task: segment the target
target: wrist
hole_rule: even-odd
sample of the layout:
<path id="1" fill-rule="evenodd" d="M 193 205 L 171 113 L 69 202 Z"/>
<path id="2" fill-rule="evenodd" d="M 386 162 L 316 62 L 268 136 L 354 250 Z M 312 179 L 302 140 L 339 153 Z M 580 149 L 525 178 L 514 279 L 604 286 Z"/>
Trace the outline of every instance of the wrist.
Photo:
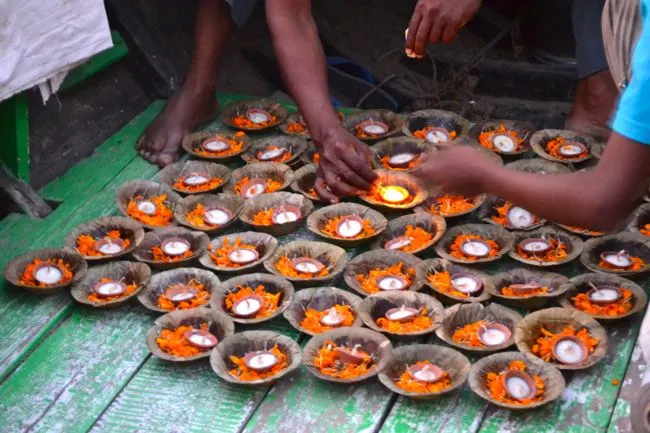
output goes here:
<path id="1" fill-rule="evenodd" d="M 326 121 L 322 121 L 322 120 L 317 123 L 315 128 L 308 124 L 310 133 L 314 142 L 318 145 L 321 145 L 329 141 L 334 137 L 345 131 L 343 127 L 338 118 L 336 118 Z"/>

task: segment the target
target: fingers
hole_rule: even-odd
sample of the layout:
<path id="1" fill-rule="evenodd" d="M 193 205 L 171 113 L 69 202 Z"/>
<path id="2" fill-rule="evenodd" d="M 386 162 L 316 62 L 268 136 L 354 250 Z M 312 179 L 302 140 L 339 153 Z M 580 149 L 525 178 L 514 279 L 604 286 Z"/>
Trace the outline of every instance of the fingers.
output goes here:
<path id="1" fill-rule="evenodd" d="M 408 32 L 406 38 L 405 51 L 407 55 L 411 56 L 414 52 L 415 40 L 417 34 L 418 26 L 422 18 L 421 8 L 418 3 L 415 8 L 409 24 Z"/>
<path id="2" fill-rule="evenodd" d="M 330 170 L 323 170 L 323 174 L 325 182 L 331 191 L 338 196 L 353 196 L 357 194 L 357 189 L 353 187 L 348 184 L 342 179 L 337 174 Z"/>
<path id="3" fill-rule="evenodd" d="M 316 192 L 321 199 L 330 203 L 335 204 L 339 202 L 339 198 L 330 191 L 327 186 L 323 178 L 318 176 L 314 184 L 314 188 Z"/>
<path id="4" fill-rule="evenodd" d="M 442 41 L 443 32 L 448 28 L 449 24 L 442 19 L 438 19 L 433 22 L 430 31 L 428 35 L 428 40 L 432 43 L 438 43 Z"/>
<path id="5" fill-rule="evenodd" d="M 459 23 L 448 23 L 444 29 L 442 33 L 440 38 L 443 42 L 448 43 L 452 41 L 458 33 L 463 26 Z"/>
<path id="6" fill-rule="evenodd" d="M 336 161 L 334 163 L 338 177 L 351 186 L 356 188 L 355 194 L 357 195 L 364 191 L 370 190 L 371 183 L 366 180 L 357 174 L 355 170 L 351 169 L 346 161 Z"/>
<path id="7" fill-rule="evenodd" d="M 426 48 L 432 29 L 433 22 L 432 18 L 429 14 L 425 14 L 420 22 L 418 26 L 417 33 L 415 40 L 414 51 L 416 55 L 420 56 L 424 56 L 426 52 Z M 440 27 L 436 25 L 435 27 Z"/>

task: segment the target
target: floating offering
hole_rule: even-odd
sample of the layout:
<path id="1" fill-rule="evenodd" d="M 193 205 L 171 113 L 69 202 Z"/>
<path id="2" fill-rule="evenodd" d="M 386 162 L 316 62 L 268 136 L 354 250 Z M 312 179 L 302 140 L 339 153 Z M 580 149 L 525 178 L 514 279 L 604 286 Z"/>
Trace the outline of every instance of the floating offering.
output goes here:
<path id="1" fill-rule="evenodd" d="M 405 370 L 394 383 L 398 387 L 403 390 L 408 392 L 420 394 L 429 393 L 437 393 L 443 391 L 451 386 L 451 380 L 448 373 L 429 361 L 426 360 L 417 362 L 408 366 Z"/>
<path id="2" fill-rule="evenodd" d="M 533 376 L 528 373 L 526 364 L 522 361 L 516 360 L 510 362 L 507 368 L 498 373 L 494 372 L 488 372 L 485 378 L 487 391 L 492 398 L 500 402 L 513 405 L 527 405 L 544 400 L 545 384 L 542 378 L 538 375 Z"/>
<path id="3" fill-rule="evenodd" d="M 539 224 L 541 222 L 540 218 L 534 215 L 528 211 L 520 207 L 514 205 L 510 202 L 503 202 L 503 204 L 499 206 L 495 206 L 494 210 L 497 211 L 495 215 L 490 216 L 490 220 L 504 227 L 522 230 L 527 229 Z"/>
<path id="4" fill-rule="evenodd" d="M 599 343 L 598 339 L 592 337 L 587 328 L 583 328 L 576 332 L 574 326 L 567 326 L 560 332 L 554 333 L 544 328 L 540 329 L 541 335 L 537 338 L 535 343 L 531 349 L 533 354 L 548 362 L 555 361 L 562 364 L 573 365 L 582 363 L 595 349 Z"/>
<path id="5" fill-rule="evenodd" d="M 179 176 L 172 185 L 175 189 L 185 192 L 192 193 L 210 191 L 216 189 L 224 183 L 224 180 L 218 177 L 212 177 L 208 172 L 193 172 L 188 174 Z"/>
<path id="6" fill-rule="evenodd" d="M 589 155 L 589 148 L 582 143 L 572 140 L 568 140 L 563 137 L 557 137 L 549 141 L 546 145 L 546 150 L 549 155 L 555 158 L 562 160 L 583 159 Z"/>
<path id="7" fill-rule="evenodd" d="M 316 367 L 322 374 L 341 379 L 353 379 L 366 374 L 372 369 L 376 368 L 372 355 L 363 350 L 362 346 L 358 344 L 352 347 L 340 346 L 332 341 L 327 341 L 319 350 L 312 362 L 314 367 Z"/>
<path id="8" fill-rule="evenodd" d="M 312 308 L 305 310 L 305 318 L 300 322 L 300 326 L 310 331 L 315 334 L 321 333 L 335 328 L 352 326 L 355 320 L 355 313 L 350 305 L 337 304 L 323 311 L 318 311 Z"/>
<path id="9" fill-rule="evenodd" d="M 120 230 L 111 230 L 102 237 L 96 238 L 89 234 L 83 234 L 78 236 L 76 243 L 76 248 L 79 253 L 87 257 L 93 257 L 112 256 L 121 253 L 131 245 L 131 240 L 126 238 L 126 236 L 123 238 Z"/>
<path id="10" fill-rule="evenodd" d="M 26 266 L 19 281 L 22 285 L 42 288 L 57 285 L 64 284 L 71 281 L 74 276 L 72 265 L 65 260 L 60 258 L 54 258 L 43 260 L 36 258 Z"/>
<path id="11" fill-rule="evenodd" d="M 153 246 L 150 251 L 154 261 L 171 263 L 192 257 L 194 253 L 191 247 L 191 243 L 185 239 L 180 237 L 171 237 L 164 240 L 158 245 Z"/>
<path id="12" fill-rule="evenodd" d="M 382 268 L 376 268 L 371 270 L 365 274 L 357 274 L 356 279 L 360 285 L 362 290 L 369 294 L 376 293 L 381 291 L 404 290 L 409 288 L 415 276 L 415 269 L 408 267 L 402 261 L 391 266 Z"/>
<path id="13" fill-rule="evenodd" d="M 275 265 L 278 272 L 286 277 L 306 279 L 310 279 L 316 277 L 320 277 L 327 276 L 329 273 L 328 267 L 317 259 L 309 257 L 298 257 L 291 259 L 287 256 L 283 256 L 278 259 Z"/>
<path id="14" fill-rule="evenodd" d="M 282 292 L 272 293 L 266 290 L 264 286 L 260 284 L 253 288 L 249 286 L 238 286 L 224 298 L 224 302 L 226 309 L 233 315 L 240 318 L 257 319 L 271 316 L 278 310 Z"/>
<path id="15" fill-rule="evenodd" d="M 124 298 L 134 294 L 138 286 L 134 283 L 128 284 L 122 280 L 116 281 L 110 278 L 102 278 L 92 287 L 92 291 L 87 296 L 88 301 L 98 304 L 101 304 Z"/>
<path id="16" fill-rule="evenodd" d="M 210 292 L 207 291 L 203 283 L 194 278 L 186 283 L 177 283 L 169 285 L 158 298 L 157 302 L 157 306 L 162 309 L 167 311 L 188 309 L 197 307 L 206 304 L 210 297 Z"/>
<path id="17" fill-rule="evenodd" d="M 162 194 L 157 196 L 145 197 L 140 195 L 132 198 L 128 201 L 126 212 L 132 218 L 147 225 L 157 227 L 162 227 L 170 225 L 173 220 L 173 210 L 167 199 L 167 194 Z"/>
<path id="18" fill-rule="evenodd" d="M 605 316 L 614 317 L 623 315 L 627 313 L 633 308 L 634 300 L 634 296 L 633 292 L 623 287 L 608 284 L 596 285 L 591 283 L 591 290 L 585 293 L 580 293 L 570 299 L 571 303 L 573 307 L 588 314 L 596 316 Z"/>
<path id="19" fill-rule="evenodd" d="M 486 320 L 480 320 L 456 329 L 452 336 L 453 341 L 465 346 L 476 347 L 489 347 L 502 345 L 511 339 L 512 335 L 512 331 L 506 325 L 496 322 L 490 322 Z"/>
<path id="20" fill-rule="evenodd" d="M 525 239 L 518 243 L 516 249 L 516 253 L 523 258 L 529 260 L 543 262 L 561 262 L 566 260 L 569 256 L 567 244 L 559 239 L 548 236 L 546 237 Z"/>
<path id="21" fill-rule="evenodd" d="M 376 324 L 381 328 L 392 333 L 406 334 L 424 331 L 431 328 L 434 324 L 433 319 L 429 316 L 426 308 L 419 308 L 406 307 L 404 304 L 399 307 L 387 310 L 384 316 L 376 319 Z"/>
<path id="22" fill-rule="evenodd" d="M 523 150 L 526 146 L 525 141 L 518 135 L 517 131 L 508 128 L 504 125 L 500 125 L 494 129 L 483 131 L 479 134 L 478 140 L 481 145 L 489 150 L 507 154 L 517 153 Z"/>
<path id="23" fill-rule="evenodd" d="M 246 113 L 235 116 L 230 120 L 235 127 L 243 129 L 257 129 L 266 128 L 274 125 L 278 122 L 278 118 L 276 116 L 265 110 L 260 108 L 251 108 L 246 111 Z"/>
<path id="24" fill-rule="evenodd" d="M 239 194 L 245 199 L 249 199 L 264 193 L 268 193 L 277 191 L 281 189 L 282 185 L 280 182 L 270 178 L 266 179 L 262 178 L 249 178 L 248 176 L 244 176 L 240 181 L 235 184 L 234 191 Z"/>
<path id="25" fill-rule="evenodd" d="M 413 131 L 413 136 L 427 141 L 433 144 L 441 144 L 449 142 L 457 137 L 456 131 L 449 131 L 442 127 L 437 127 L 430 125 L 424 128 L 419 130 Z"/>
<path id="26" fill-rule="evenodd" d="M 276 343 L 270 350 L 254 351 L 248 352 L 242 357 L 231 355 L 229 360 L 236 366 L 228 372 L 234 377 L 243 381 L 256 381 L 266 379 L 277 375 L 288 367 L 288 359 L 286 354 L 281 351 Z"/>
<path id="27" fill-rule="evenodd" d="M 367 119 L 359 123 L 354 127 L 357 138 L 377 138 L 388 133 L 390 129 L 388 125 L 381 121 L 371 119 Z"/>
<path id="28" fill-rule="evenodd" d="M 408 224 L 405 229 L 404 235 L 396 237 L 384 243 L 384 249 L 389 250 L 399 250 L 407 252 L 419 251 L 424 246 L 430 243 L 433 238 L 433 234 L 420 227 L 418 227 Z"/>
<path id="29" fill-rule="evenodd" d="M 209 246 L 208 250 L 210 258 L 215 265 L 226 268 L 238 268 L 252 263 L 258 260 L 260 256 L 260 254 L 256 246 L 244 243 L 240 237 L 237 237 L 232 245 L 228 237 L 225 237 L 220 247 L 216 249 L 212 246 Z"/>
<path id="30" fill-rule="evenodd" d="M 163 329 L 155 340 L 161 350 L 170 355 L 178 357 L 189 357 L 194 356 L 211 349 L 217 345 L 218 341 L 217 337 L 210 333 L 208 327 L 208 322 L 203 322 L 198 329 L 190 325 L 181 325 L 174 329 Z"/>
<path id="31" fill-rule="evenodd" d="M 444 217 L 448 217 L 460 215 L 470 212 L 478 206 L 478 197 L 472 197 L 469 198 L 458 194 L 441 194 L 443 195 L 438 195 L 428 208 L 428 212 L 434 215 L 439 215 Z"/>
<path id="32" fill-rule="evenodd" d="M 648 265 L 645 261 L 639 257 L 630 255 L 626 250 L 621 250 L 617 252 L 610 251 L 601 253 L 600 258 L 599 266 L 604 269 L 618 271 L 636 271 L 644 269 Z"/>
<path id="33" fill-rule="evenodd" d="M 252 219 L 253 225 L 262 226 L 270 226 L 278 224 L 285 224 L 297 221 L 302 217 L 302 213 L 298 207 L 290 205 L 281 205 L 276 207 L 262 210 L 255 214 Z"/>
<path id="34" fill-rule="evenodd" d="M 483 292 L 483 282 L 477 276 L 466 273 L 462 273 L 452 274 L 447 271 L 443 271 L 437 272 L 435 271 L 427 276 L 427 279 L 429 283 L 441 292 L 450 295 L 461 298 L 468 298 L 478 296 Z"/>
<path id="35" fill-rule="evenodd" d="M 374 235 L 376 231 L 375 230 L 370 219 L 363 219 L 357 215 L 341 215 L 325 221 L 320 230 L 325 234 L 331 237 L 349 240 L 366 238 Z"/>
<path id="36" fill-rule="evenodd" d="M 452 256 L 460 259 L 473 261 L 490 257 L 498 256 L 501 249 L 498 244 L 498 243 L 490 239 L 485 239 L 479 235 L 469 234 L 459 234 L 454 239 L 450 247 L 449 254 Z"/>
<path id="37" fill-rule="evenodd" d="M 221 135 L 217 135 L 208 138 L 201 142 L 201 144 L 194 149 L 195 153 L 202 156 L 211 157 L 223 158 L 236 155 L 242 152 L 244 147 L 244 141 L 237 139 L 246 135 L 242 132 L 237 132 L 234 137 L 230 138 Z"/>

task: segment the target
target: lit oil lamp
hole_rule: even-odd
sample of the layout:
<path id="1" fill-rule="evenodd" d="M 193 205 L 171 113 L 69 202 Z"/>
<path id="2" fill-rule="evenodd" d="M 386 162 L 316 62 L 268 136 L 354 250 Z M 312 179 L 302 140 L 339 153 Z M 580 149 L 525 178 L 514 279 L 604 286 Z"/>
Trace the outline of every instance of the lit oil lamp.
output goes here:
<path id="1" fill-rule="evenodd" d="M 319 322 L 323 326 L 337 327 L 341 325 L 345 319 L 345 317 L 337 311 L 335 307 L 331 307 L 333 308 L 328 309 L 326 314 L 320 318 Z"/>
<path id="2" fill-rule="evenodd" d="M 236 248 L 228 253 L 228 257 L 230 261 L 238 265 L 247 265 L 259 259 L 259 253 L 256 249 L 248 248 Z"/>
<path id="3" fill-rule="evenodd" d="M 243 185 L 241 189 L 241 193 L 240 193 L 243 198 L 248 199 L 255 197 L 265 192 L 266 188 L 266 180 L 261 178 L 252 179 Z"/>
<path id="4" fill-rule="evenodd" d="M 560 362 L 568 365 L 577 364 L 585 360 L 589 354 L 585 343 L 582 339 L 572 336 L 565 336 L 558 339 L 553 346 L 552 352 L 555 359 Z"/>
<path id="5" fill-rule="evenodd" d="M 273 223 L 278 224 L 284 224 L 297 221 L 301 216 L 301 212 L 299 208 L 294 206 L 288 205 L 284 205 L 273 209 L 272 215 L 272 219 Z"/>
<path id="6" fill-rule="evenodd" d="M 410 198 L 410 194 L 408 190 L 404 187 L 398 186 L 393 185 L 393 186 L 380 187 L 380 191 L 379 193 L 382 199 L 386 202 L 392 204 L 398 204 L 402 203 L 406 201 Z"/>
<path id="7" fill-rule="evenodd" d="M 387 291 L 404 290 L 408 286 L 408 282 L 403 278 L 393 275 L 388 275 L 380 277 L 377 281 L 377 285 L 381 291 Z"/>
<path id="8" fill-rule="evenodd" d="M 225 224 L 232 219 L 232 213 L 229 209 L 214 207 L 205 209 L 203 217 L 204 221 L 211 225 L 220 226 Z"/>
<path id="9" fill-rule="evenodd" d="M 174 257 L 181 256 L 191 249 L 191 245 L 189 241 L 179 237 L 174 237 L 163 240 L 161 244 L 161 250 L 169 256 Z"/>
<path id="10" fill-rule="evenodd" d="M 451 282 L 452 288 L 460 292 L 471 296 L 481 291 L 483 287 L 483 284 L 480 279 L 473 275 L 469 274 L 458 274 L 451 277 Z"/>
<path id="11" fill-rule="evenodd" d="M 534 215 L 528 211 L 520 207 L 516 206 L 512 206 L 508 211 L 506 217 L 507 224 L 511 227 L 517 229 L 524 229 L 530 227 L 534 224 L 536 219 Z"/>
<path id="12" fill-rule="evenodd" d="M 501 373 L 501 379 L 503 382 L 503 386 L 509 396 L 513 399 L 519 401 L 526 401 L 534 398 L 536 394 L 536 389 L 535 382 L 532 376 L 525 372 L 520 370 L 508 369 Z"/>
<path id="13" fill-rule="evenodd" d="M 369 119 L 359 123 L 356 127 L 357 129 L 363 131 L 366 135 L 371 136 L 380 136 L 385 134 L 390 130 L 387 124 L 380 121 Z"/>
<path id="14" fill-rule="evenodd" d="M 482 344 L 486 346 L 497 346 L 505 343 L 511 338 L 512 332 L 508 327 L 500 323 L 489 323 L 481 326 L 478 330 L 477 337 Z"/>
<path id="15" fill-rule="evenodd" d="M 396 168 L 407 168 L 410 163 L 417 157 L 414 153 L 407 152 L 398 153 L 393 155 L 388 159 L 388 163 L 391 167 Z"/>
<path id="16" fill-rule="evenodd" d="M 102 298 L 106 298 L 116 296 L 120 296 L 124 294 L 127 290 L 127 286 L 124 282 L 120 281 L 99 281 L 93 286 L 92 290 L 98 297 Z"/>
<path id="17" fill-rule="evenodd" d="M 233 314 L 241 318 L 246 318 L 254 316 L 259 312 L 263 305 L 263 300 L 260 296 L 256 295 L 250 295 L 240 299 L 233 304 L 232 309 Z"/>
<path id="18" fill-rule="evenodd" d="M 388 250 L 400 250 L 408 246 L 413 242 L 413 238 L 409 236 L 398 236 L 388 241 L 384 244 L 384 248 Z"/>
<path id="19" fill-rule="evenodd" d="M 222 152 L 228 150 L 230 147 L 228 143 L 222 139 L 217 137 L 218 138 L 209 138 L 202 142 L 201 147 L 207 151 L 212 152 Z"/>
<path id="20" fill-rule="evenodd" d="M 392 308 L 386 311 L 385 316 L 388 320 L 397 322 L 401 323 L 410 321 L 419 314 L 419 309 L 408 307 L 403 305 L 397 308 Z"/>
<path id="21" fill-rule="evenodd" d="M 527 283 L 523 284 L 511 284 L 509 287 L 512 292 L 516 296 L 526 296 L 531 294 L 543 288 L 543 286 L 537 283 Z"/>
<path id="22" fill-rule="evenodd" d="M 271 118 L 271 114 L 267 111 L 259 108 L 252 108 L 246 111 L 246 116 L 248 120 L 257 125 L 262 124 L 269 122 Z"/>
<path id="23" fill-rule="evenodd" d="M 152 201 L 144 199 L 146 200 L 142 200 L 137 203 L 137 209 L 141 212 L 147 215 L 152 216 L 156 213 L 157 207 Z"/>
<path id="24" fill-rule="evenodd" d="M 405 52 L 404 52 L 407 57 L 414 59 L 421 59 L 425 56 L 416 54 L 415 51 L 414 51 L 410 49 L 405 49 Z M 404 35 L 405 41 L 408 37 L 408 28 L 407 28 L 404 33 Z"/>
<path id="25" fill-rule="evenodd" d="M 311 274 L 312 275 L 317 274 L 322 271 L 326 267 L 321 262 L 315 259 L 308 257 L 299 257 L 292 260 L 292 265 L 295 270 L 301 273 Z"/>
<path id="26" fill-rule="evenodd" d="M 356 215 L 348 215 L 341 218 L 336 227 L 336 232 L 340 237 L 345 238 L 353 238 L 357 236 L 362 232 L 364 225 L 363 219 Z"/>
<path id="27" fill-rule="evenodd" d="M 479 258 L 483 258 L 488 256 L 491 250 L 490 245 L 483 241 L 478 239 L 471 240 L 466 240 L 461 246 L 462 252 L 468 256 Z"/>
<path id="28" fill-rule="evenodd" d="M 211 181 L 211 177 L 208 173 L 202 172 L 195 172 L 182 176 L 181 180 L 184 185 L 191 187 L 196 186 L 200 186 L 206 184 Z"/>
<path id="29" fill-rule="evenodd" d="M 361 346 L 357 344 L 353 348 L 349 348 L 341 346 L 337 347 L 336 351 L 339 359 L 341 362 L 356 365 L 362 364 L 365 360 L 365 353 L 360 350 Z"/>
<path id="30" fill-rule="evenodd" d="M 184 332 L 184 337 L 187 342 L 201 350 L 206 350 L 211 349 L 218 344 L 218 339 L 214 335 L 209 332 L 198 329 L 192 329 Z"/>
<path id="31" fill-rule="evenodd" d="M 451 138 L 449 132 L 444 128 L 438 127 L 434 127 L 429 129 L 425 136 L 426 140 L 434 144 L 446 143 L 449 142 Z"/>
<path id="32" fill-rule="evenodd" d="M 62 281 L 64 276 L 64 270 L 55 264 L 53 263 L 41 263 L 34 268 L 33 273 L 33 278 L 39 283 L 46 285 L 51 285 L 56 284 Z"/>
<path id="33" fill-rule="evenodd" d="M 257 155 L 257 159 L 260 161 L 273 161 L 279 158 L 283 155 L 288 152 L 288 149 L 284 148 L 277 147 L 272 149 L 268 149 L 260 152 Z"/>
<path id="34" fill-rule="evenodd" d="M 625 269 L 631 267 L 633 263 L 632 259 L 628 252 L 624 250 L 617 252 L 603 252 L 600 257 L 603 261 L 615 268 L 621 269 Z"/>
<path id="35" fill-rule="evenodd" d="M 519 243 L 519 247 L 524 251 L 530 254 L 543 254 L 551 250 L 552 246 L 546 239 L 540 238 L 531 238 L 523 240 Z"/>
<path id="36" fill-rule="evenodd" d="M 244 357 L 244 361 L 247 367 L 256 372 L 260 373 L 268 371 L 272 369 L 279 361 L 278 357 L 270 351 L 255 351 L 247 353 Z"/>
<path id="37" fill-rule="evenodd" d="M 408 367 L 407 370 L 408 374 L 415 380 L 420 382 L 429 383 L 434 383 L 438 381 L 443 378 L 444 372 L 441 368 L 436 365 L 432 364 L 415 364 Z"/>
<path id="38" fill-rule="evenodd" d="M 189 285 L 183 284 L 176 284 L 171 286 L 166 290 L 165 295 L 166 298 L 173 303 L 177 303 L 184 302 L 188 301 L 196 297 L 197 293 L 196 288 Z"/>
<path id="39" fill-rule="evenodd" d="M 558 147 L 558 153 L 563 156 L 569 158 L 575 157 L 580 155 L 588 151 L 588 148 L 583 144 L 576 141 L 570 141 L 566 140 L 565 142 Z"/>
<path id="40" fill-rule="evenodd" d="M 603 305 L 618 302 L 622 298 L 622 294 L 620 288 L 612 285 L 604 285 L 596 286 L 592 285 L 592 289 L 587 292 L 587 296 L 592 303 L 599 304 Z"/>
<path id="41" fill-rule="evenodd" d="M 120 239 L 114 239 L 107 236 L 103 238 L 96 241 L 94 245 L 94 249 L 104 255 L 114 255 L 119 253 L 124 250 L 124 240 Z"/>

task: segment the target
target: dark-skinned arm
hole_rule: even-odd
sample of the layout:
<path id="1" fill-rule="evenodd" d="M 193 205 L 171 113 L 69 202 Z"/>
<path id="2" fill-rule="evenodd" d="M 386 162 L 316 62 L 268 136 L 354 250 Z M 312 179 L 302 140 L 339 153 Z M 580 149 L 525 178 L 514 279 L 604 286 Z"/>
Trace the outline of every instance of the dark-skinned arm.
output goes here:
<path id="1" fill-rule="evenodd" d="M 321 155 L 316 190 L 320 196 L 331 202 L 337 201 L 339 196 L 358 194 L 362 190 L 367 190 L 376 176 L 370 168 L 370 154 L 368 148 L 343 128 L 333 107 L 330 102 L 324 53 L 312 15 L 310 0 L 266 0 L 267 19 L 273 39 L 274 46 L 284 80 L 291 94 L 296 101 L 306 122 L 311 135 Z"/>
<path id="2" fill-rule="evenodd" d="M 650 146 L 636 142 L 614 133 L 599 164 L 590 171 L 563 175 L 551 175 L 522 172 L 496 165 L 470 146 L 452 146 L 431 156 L 415 174 L 431 184 L 445 190 L 471 195 L 488 193 L 512 202 L 550 221 L 593 229 L 608 230 L 615 228 L 629 215 L 647 190 L 650 173 Z"/>

